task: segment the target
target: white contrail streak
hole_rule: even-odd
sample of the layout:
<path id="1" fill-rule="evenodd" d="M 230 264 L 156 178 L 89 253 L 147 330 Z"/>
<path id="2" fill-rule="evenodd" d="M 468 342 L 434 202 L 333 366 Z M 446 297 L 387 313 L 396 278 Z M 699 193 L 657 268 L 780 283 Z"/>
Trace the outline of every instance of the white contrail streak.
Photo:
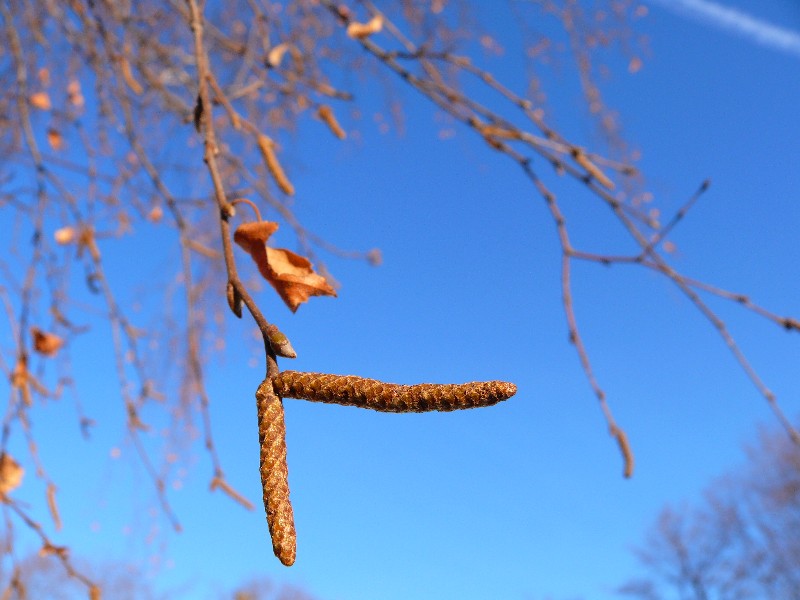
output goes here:
<path id="1" fill-rule="evenodd" d="M 650 0 L 667 9 L 704 20 L 723 29 L 736 33 L 762 45 L 786 52 L 800 58 L 800 33 L 789 29 L 777 26 L 736 9 L 708 0 Z"/>

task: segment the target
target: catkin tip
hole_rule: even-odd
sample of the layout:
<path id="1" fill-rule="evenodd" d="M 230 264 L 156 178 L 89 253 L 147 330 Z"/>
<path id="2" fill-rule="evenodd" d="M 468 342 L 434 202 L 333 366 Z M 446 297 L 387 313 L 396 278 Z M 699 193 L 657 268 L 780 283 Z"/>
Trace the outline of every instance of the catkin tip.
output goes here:
<path id="1" fill-rule="evenodd" d="M 501 393 L 503 400 L 509 399 L 516 394 L 517 390 L 517 386 L 513 383 L 509 382 L 500 381 L 496 383 L 498 383 L 498 387 Z"/>
<path id="2" fill-rule="evenodd" d="M 296 557 L 296 553 L 294 548 L 273 548 L 274 552 L 276 556 L 284 566 L 290 567 L 295 563 Z"/>

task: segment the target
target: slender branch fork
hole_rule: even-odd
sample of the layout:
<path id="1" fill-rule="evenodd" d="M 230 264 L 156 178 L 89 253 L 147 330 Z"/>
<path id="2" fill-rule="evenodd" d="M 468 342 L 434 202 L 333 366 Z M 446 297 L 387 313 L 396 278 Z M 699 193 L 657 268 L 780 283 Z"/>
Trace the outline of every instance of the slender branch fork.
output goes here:
<path id="1" fill-rule="evenodd" d="M 683 275 L 667 262 L 657 248 L 709 187 L 708 181 L 683 205 L 663 228 L 633 207 L 619 201 L 610 193 L 613 183 L 597 165 L 604 162 L 561 137 L 543 123 L 530 101 L 521 98 L 500 84 L 493 76 L 472 65 L 469 59 L 444 52 L 429 51 L 415 45 L 392 25 L 386 27 L 404 47 L 404 51 L 387 51 L 367 36 L 357 40 L 365 50 L 449 115 L 473 129 L 493 148 L 517 162 L 533 183 L 548 206 L 558 231 L 562 252 L 562 297 L 571 341 L 575 346 L 584 372 L 600 404 L 611 434 L 619 444 L 625 461 L 624 474 L 630 477 L 633 469 L 633 457 L 624 431 L 616 424 L 606 400 L 606 394 L 597 382 L 579 330 L 572 300 L 570 266 L 573 259 L 593 260 L 608 265 L 618 263 L 640 264 L 663 275 L 672 281 L 714 327 L 742 369 L 794 441 L 800 444 L 800 434 L 781 408 L 774 393 L 767 387 L 734 339 L 727 326 L 698 294 L 699 290 L 733 301 L 791 331 L 800 331 L 800 324 L 796 318 L 779 316 L 753 302 L 746 296 L 718 288 Z M 596 255 L 577 250 L 571 245 L 567 231 L 567 225 L 554 194 L 549 191 L 533 168 L 533 158 L 517 150 L 519 143 L 531 149 L 560 173 L 566 173 L 583 183 L 589 190 L 609 207 L 641 251 L 633 258 Z M 448 85 L 433 64 L 434 60 L 446 63 L 475 76 L 511 103 L 543 133 L 543 139 L 524 131 L 503 117 Z M 331 0 L 319 0 L 345 28 L 354 22 L 351 11 Z M 418 75 L 399 63 L 399 59 L 419 61 L 423 75 Z M 627 165 L 606 162 L 607 166 L 627 176 L 636 171 Z M 363 1 L 368 10 L 388 22 L 388 18 L 369 2 Z M 637 223 L 656 231 L 650 239 Z"/>
<path id="2" fill-rule="evenodd" d="M 677 286 L 717 330 L 737 361 L 795 440 L 800 438 L 769 390 L 752 367 L 723 322 L 698 295 L 695 288 L 727 298 L 732 294 L 689 279 L 671 267 L 657 249 L 708 187 L 707 181 L 663 228 L 633 207 L 623 204 L 608 192 L 615 186 L 598 164 L 629 176 L 634 170 L 627 166 L 599 159 L 557 135 L 542 122 L 530 102 L 518 97 L 488 74 L 473 66 L 468 59 L 443 53 L 428 53 L 411 42 L 371 2 L 363 2 L 374 17 L 380 19 L 405 49 L 401 51 L 385 51 L 367 35 L 353 35 L 364 49 L 451 116 L 478 132 L 493 149 L 505 154 L 520 165 L 546 203 L 558 231 L 562 254 L 562 298 L 570 337 L 590 385 L 599 402 L 611 434 L 619 446 L 624 462 L 624 476 L 633 475 L 634 457 L 625 431 L 616 423 L 603 388 L 598 384 L 578 324 L 573 303 L 571 265 L 573 259 L 596 260 L 605 264 L 624 263 L 641 264 L 664 275 Z M 341 381 L 326 387 L 315 380 L 322 392 L 298 392 L 298 383 L 293 388 L 279 372 L 268 332 L 273 327 L 264 318 L 238 278 L 230 240 L 229 218 L 234 213 L 225 193 L 217 162 L 218 145 L 214 128 L 211 90 L 227 114 L 234 130 L 247 130 L 257 135 L 269 169 L 280 188 L 287 194 L 295 193 L 263 139 L 251 123 L 239 115 L 211 71 L 203 40 L 203 15 L 195 0 L 187 0 L 194 34 L 199 96 L 194 117 L 205 138 L 204 158 L 210 174 L 219 211 L 224 256 L 229 282 L 229 301 L 233 310 L 243 301 L 263 334 L 267 360 L 267 376 L 257 394 L 264 502 L 276 555 L 287 565 L 295 560 L 295 535 L 286 479 L 285 425 L 280 397 L 294 394 L 309 399 L 373 407 L 385 405 L 388 392 L 379 391 L 380 401 L 368 400 L 363 388 L 384 389 L 359 378 L 346 384 Z M 635 257 L 596 256 L 575 249 L 570 241 L 566 221 L 556 198 L 534 170 L 532 158 L 514 146 L 522 143 L 558 170 L 579 180 L 608 206 L 642 251 Z M 542 136 L 530 134 L 447 84 L 432 60 L 453 64 L 472 74 L 523 112 L 540 129 Z M 319 0 L 349 32 L 355 23 L 351 11 L 329 0 Z M 796 328 L 796 320 L 780 318 L 745 299 L 739 303 L 791 329 Z M 400 64 L 399 60 L 418 61 L 422 72 L 419 76 Z M 353 385 L 361 391 L 352 393 L 334 392 L 341 385 Z M 656 232 L 648 238 L 638 223 Z"/>
<path id="3" fill-rule="evenodd" d="M 213 104 L 209 87 L 219 96 L 224 95 L 211 71 L 204 45 L 204 20 L 202 11 L 196 0 L 186 0 L 189 9 L 198 79 L 198 92 L 195 121 L 204 138 L 204 159 L 210 175 L 218 208 L 229 293 L 228 298 L 232 311 L 241 317 L 239 305 L 242 301 L 260 328 L 264 341 L 266 358 L 266 376 L 256 392 L 261 474 L 264 507 L 275 554 L 285 566 L 293 565 L 296 557 L 296 535 L 289 493 L 285 435 L 285 421 L 282 396 L 354 406 L 388 412 L 422 412 L 432 410 L 446 411 L 488 406 L 509 398 L 516 392 L 516 385 L 504 382 L 477 382 L 460 385 L 422 384 L 414 386 L 402 386 L 354 376 L 340 376 L 316 373 L 279 372 L 274 341 L 285 337 L 265 319 L 238 276 L 232 248 L 229 219 L 235 214 L 232 204 L 228 202 L 217 161 L 218 144 L 213 117 Z M 274 163 L 275 159 L 261 142 L 263 136 L 258 137 L 268 168 L 280 187 L 288 194 L 293 189 Z M 236 131 L 244 127 L 252 132 L 254 127 L 238 115 L 231 104 L 224 97 L 219 99 Z"/>

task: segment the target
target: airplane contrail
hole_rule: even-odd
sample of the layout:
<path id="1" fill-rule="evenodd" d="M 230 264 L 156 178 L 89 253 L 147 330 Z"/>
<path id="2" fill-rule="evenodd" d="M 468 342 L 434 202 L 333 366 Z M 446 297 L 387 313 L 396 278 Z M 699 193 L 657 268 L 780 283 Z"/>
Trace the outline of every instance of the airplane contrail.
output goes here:
<path id="1" fill-rule="evenodd" d="M 650 0 L 650 1 L 670 10 L 701 19 L 721 28 L 738 34 L 762 45 L 786 52 L 800 58 L 800 33 L 768 22 L 736 9 L 708 0 Z"/>

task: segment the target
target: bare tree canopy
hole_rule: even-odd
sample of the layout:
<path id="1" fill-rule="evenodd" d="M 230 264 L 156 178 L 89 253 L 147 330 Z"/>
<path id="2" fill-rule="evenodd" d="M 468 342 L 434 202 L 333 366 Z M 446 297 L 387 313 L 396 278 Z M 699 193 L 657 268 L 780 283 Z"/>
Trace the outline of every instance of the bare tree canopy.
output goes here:
<path id="1" fill-rule="evenodd" d="M 730 600 L 755 598 L 786 599 L 797 598 L 800 590 L 800 448 L 781 435 L 771 432 L 762 434 L 758 444 L 749 450 L 747 466 L 712 483 L 700 504 L 665 508 L 636 554 L 649 576 L 633 580 L 619 589 L 621 595 L 648 600 Z"/>

